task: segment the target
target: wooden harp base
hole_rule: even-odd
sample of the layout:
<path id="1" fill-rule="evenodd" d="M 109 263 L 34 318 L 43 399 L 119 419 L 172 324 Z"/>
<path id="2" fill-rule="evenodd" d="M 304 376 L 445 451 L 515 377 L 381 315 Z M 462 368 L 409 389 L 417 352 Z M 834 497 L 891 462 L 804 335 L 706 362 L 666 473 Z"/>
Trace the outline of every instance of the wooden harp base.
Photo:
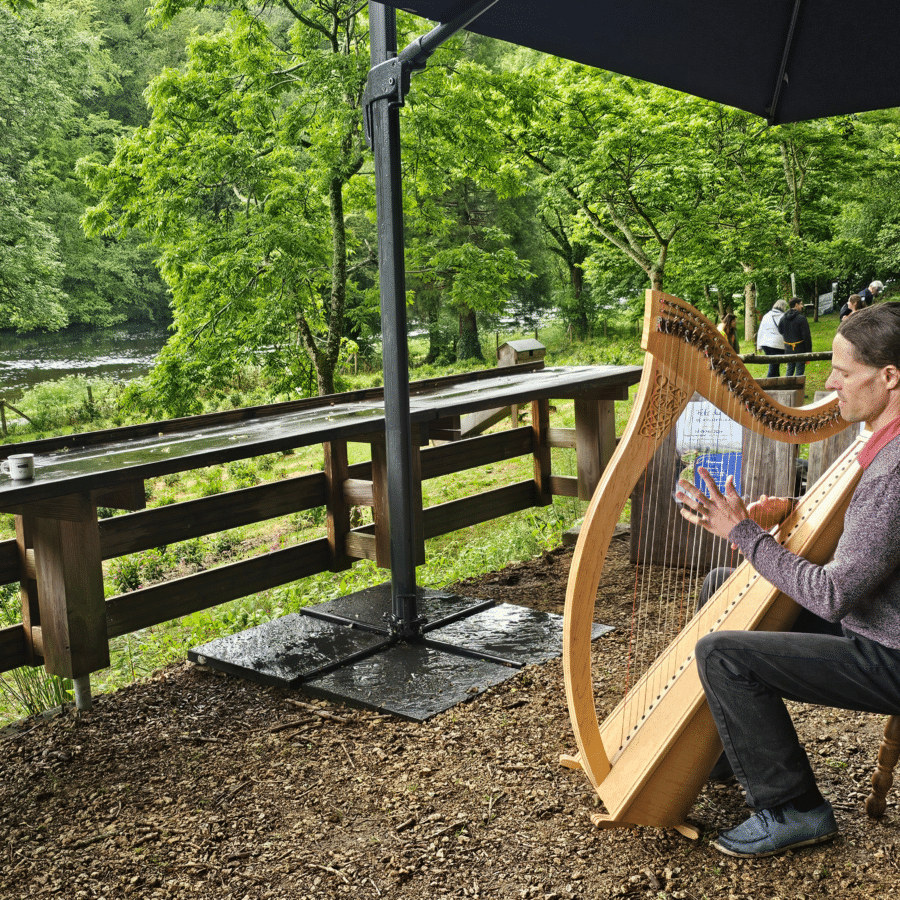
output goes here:
<path id="1" fill-rule="evenodd" d="M 630 828 L 636 828 L 635 824 L 624 821 L 615 820 L 607 814 L 599 813 L 592 813 L 591 818 L 592 824 L 599 829 Z M 560 765 L 566 768 L 577 770 L 582 770 L 580 754 L 560 754 Z M 698 840 L 700 836 L 700 830 L 686 822 L 674 826 L 674 830 L 691 840 Z"/>
<path id="2" fill-rule="evenodd" d="M 600 829 L 628 828 L 633 829 L 638 827 L 631 823 L 615 820 L 605 814 L 599 813 L 592 813 L 591 818 L 592 824 Z M 678 825 L 674 826 L 674 830 L 690 840 L 699 840 L 700 834 L 700 830 L 686 822 L 683 822 Z"/>

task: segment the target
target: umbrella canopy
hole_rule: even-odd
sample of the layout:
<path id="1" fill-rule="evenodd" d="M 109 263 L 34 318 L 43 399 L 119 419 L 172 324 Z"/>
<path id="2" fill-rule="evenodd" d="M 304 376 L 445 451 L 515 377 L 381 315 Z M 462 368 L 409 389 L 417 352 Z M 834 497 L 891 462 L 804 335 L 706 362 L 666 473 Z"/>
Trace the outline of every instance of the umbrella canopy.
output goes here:
<path id="1" fill-rule="evenodd" d="M 755 113 L 774 124 L 900 106 L 900 56 L 884 48 L 884 41 L 900 23 L 900 5 L 894 0 L 746 0 L 740 3 L 715 0 L 500 0 L 468 27 L 471 31 L 675 89 Z M 388 4 L 438 22 L 449 22 L 473 3 L 456 0 L 388 0 Z"/>

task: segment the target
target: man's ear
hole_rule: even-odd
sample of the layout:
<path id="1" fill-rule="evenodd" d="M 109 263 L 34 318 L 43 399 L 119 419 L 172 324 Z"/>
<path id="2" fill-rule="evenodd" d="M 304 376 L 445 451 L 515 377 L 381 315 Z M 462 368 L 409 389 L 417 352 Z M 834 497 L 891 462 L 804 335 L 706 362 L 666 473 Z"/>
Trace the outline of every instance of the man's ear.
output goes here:
<path id="1" fill-rule="evenodd" d="M 882 368 L 882 374 L 885 381 L 885 386 L 889 389 L 896 389 L 900 388 L 900 369 L 892 365 Z"/>

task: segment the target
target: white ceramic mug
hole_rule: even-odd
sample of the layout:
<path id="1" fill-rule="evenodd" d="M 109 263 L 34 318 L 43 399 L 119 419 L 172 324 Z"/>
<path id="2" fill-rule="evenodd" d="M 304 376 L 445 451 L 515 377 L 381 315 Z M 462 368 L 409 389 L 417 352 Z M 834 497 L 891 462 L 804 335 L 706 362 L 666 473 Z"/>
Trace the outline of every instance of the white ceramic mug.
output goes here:
<path id="1" fill-rule="evenodd" d="M 0 472 L 7 474 L 14 480 L 22 480 L 33 479 L 35 470 L 34 465 L 34 455 L 30 453 L 24 454 L 16 454 L 10 455 L 7 459 L 0 462 Z"/>

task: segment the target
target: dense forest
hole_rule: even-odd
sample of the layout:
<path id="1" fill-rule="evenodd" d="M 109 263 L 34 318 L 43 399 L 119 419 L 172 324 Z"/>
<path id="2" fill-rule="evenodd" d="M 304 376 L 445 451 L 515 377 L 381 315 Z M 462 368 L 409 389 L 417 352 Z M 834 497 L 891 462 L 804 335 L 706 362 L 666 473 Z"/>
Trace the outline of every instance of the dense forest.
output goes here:
<path id="1" fill-rule="evenodd" d="M 343 359 L 376 354 L 379 339 L 374 178 L 363 136 L 361 105 L 369 63 L 366 4 L 341 0 L 146 0 L 0 0 L 0 329 L 53 330 L 78 323 L 102 327 L 129 319 L 172 323 L 172 332 L 141 402 L 168 415 L 195 411 L 197 386 L 225 386 L 251 361 L 277 391 L 303 385 L 331 393 Z M 680 294 L 714 315 L 739 307 L 750 335 L 760 313 L 791 291 L 809 299 L 838 282 L 841 294 L 897 276 L 900 214 L 891 201 L 900 159 L 900 112 L 892 110 L 775 127 L 734 109 L 510 45 L 462 34 L 440 49 L 414 82 L 402 114 L 410 326 L 429 337 L 428 361 L 481 360 L 481 334 L 510 319 L 527 328 L 548 315 L 564 320 L 575 338 L 589 336 L 648 285 Z M 432 25 L 400 14 L 401 47 Z"/>

